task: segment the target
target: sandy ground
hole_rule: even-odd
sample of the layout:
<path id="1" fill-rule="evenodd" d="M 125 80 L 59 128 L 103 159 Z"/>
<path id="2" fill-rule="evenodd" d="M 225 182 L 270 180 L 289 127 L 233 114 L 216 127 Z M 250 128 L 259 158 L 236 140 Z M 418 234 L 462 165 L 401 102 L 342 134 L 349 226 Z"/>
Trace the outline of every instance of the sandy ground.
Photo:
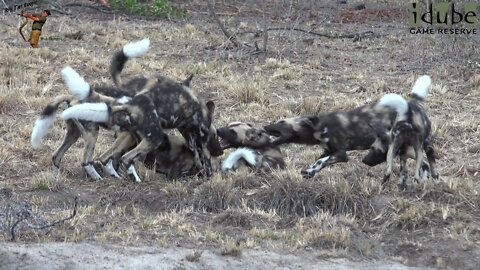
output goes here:
<path id="1" fill-rule="evenodd" d="M 321 259 L 310 254 L 294 255 L 271 251 L 251 250 L 244 250 L 241 257 L 221 256 L 218 251 L 204 250 L 197 262 L 190 262 L 185 259 L 187 255 L 192 254 L 195 250 L 184 248 L 170 248 L 166 249 L 154 247 L 128 247 L 113 245 L 105 245 L 89 243 L 77 243 L 19 244 L 7 243 L 0 246 L 0 269 L 128 269 L 337 269 L 341 270 L 352 269 L 392 270 L 413 269 L 433 269 L 427 268 L 409 267 L 397 262 L 389 261 L 359 261 L 355 262 L 344 259 Z"/>

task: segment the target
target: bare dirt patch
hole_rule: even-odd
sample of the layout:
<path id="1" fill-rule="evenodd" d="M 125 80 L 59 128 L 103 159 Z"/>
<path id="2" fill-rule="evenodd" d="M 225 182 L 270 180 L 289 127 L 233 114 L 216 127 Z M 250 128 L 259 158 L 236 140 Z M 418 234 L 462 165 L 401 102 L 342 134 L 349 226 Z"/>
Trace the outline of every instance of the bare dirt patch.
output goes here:
<path id="1" fill-rule="evenodd" d="M 198 1 L 178 1 L 178 5 L 187 8 L 190 18 L 183 20 L 166 21 L 123 15 L 105 15 L 91 11 L 70 17 L 55 14 L 45 25 L 39 50 L 31 50 L 18 34 L 19 19 L 13 15 L 3 15 L 0 33 L 0 173 L 0 211 L 10 205 L 26 205 L 38 218 L 17 225 L 17 243 L 9 243 L 10 230 L 1 230 L 0 239 L 4 242 L 0 254 L 20 268 L 32 269 L 31 260 L 42 262 L 44 254 L 61 269 L 67 262 L 82 268 L 98 263 L 119 268 L 132 264 L 147 268 L 146 262 L 189 268 L 268 268 L 287 264 L 293 268 L 327 264 L 335 267 L 384 269 L 385 265 L 392 265 L 392 269 L 404 269 L 402 265 L 451 269 L 475 269 L 480 248 L 480 176 L 478 143 L 480 106 L 479 74 L 480 64 L 479 37 L 462 35 L 410 35 L 399 11 L 405 7 L 393 1 L 366 6 L 365 11 L 352 11 L 351 3 L 344 5 L 334 1 L 299 1 L 267 2 L 268 26 L 287 29 L 269 32 L 267 59 L 251 51 L 234 49 L 207 14 L 205 3 Z M 283 148 L 288 165 L 287 170 L 265 175 L 242 171 L 228 174 L 215 173 L 212 179 L 188 178 L 170 181 L 141 166 L 139 170 L 145 181 L 139 185 L 107 178 L 100 183 L 86 179 L 80 165 L 83 143 L 79 142 L 65 155 L 60 171 L 51 170 L 51 156 L 63 137 L 64 123 L 58 119 L 41 150 L 32 150 L 29 141 L 32 127 L 37 115 L 52 98 L 67 91 L 60 77 L 60 69 L 67 65 L 74 66 L 89 82 L 112 85 L 108 70 L 110 56 L 128 42 L 149 36 L 152 43 L 150 52 L 144 57 L 128 62 L 124 76 L 159 73 L 181 80 L 191 73 L 196 73 L 191 85 L 199 94 L 216 102 L 215 122 L 218 127 L 233 121 L 245 121 L 259 125 L 284 117 L 349 108 L 371 102 L 391 91 L 407 97 L 415 80 L 424 73 L 433 76 L 433 87 L 425 103 L 433 125 L 433 143 L 439 154 L 440 183 L 412 183 L 406 191 L 398 190 L 393 182 L 384 189 L 379 186 L 384 166 L 369 168 L 360 162 L 363 153 L 351 153 L 349 163 L 331 166 L 309 181 L 302 179 L 299 171 L 320 156 L 318 148 L 293 145 Z M 216 5 L 221 18 L 244 42 L 262 44 L 263 37 L 257 34 L 263 23 L 262 6 L 252 2 L 224 1 Z M 33 230 L 26 226 L 63 218 L 69 214 L 75 195 L 80 199 L 76 218 L 48 230 Z M 318 37 L 304 32 L 289 30 L 292 26 L 321 33 L 349 33 L 372 31 L 379 35 L 359 39 Z M 113 142 L 113 134 L 103 130 L 96 151 L 98 155 Z M 358 15 L 373 9 L 393 15 L 379 21 Z M 198 260 L 193 256 L 186 258 L 197 250 L 203 251 Z M 5 216 L 0 215 L 0 225 L 8 227 Z M 347 23 L 336 20 L 343 16 L 353 19 Z M 240 256 L 221 256 L 223 250 Z"/>

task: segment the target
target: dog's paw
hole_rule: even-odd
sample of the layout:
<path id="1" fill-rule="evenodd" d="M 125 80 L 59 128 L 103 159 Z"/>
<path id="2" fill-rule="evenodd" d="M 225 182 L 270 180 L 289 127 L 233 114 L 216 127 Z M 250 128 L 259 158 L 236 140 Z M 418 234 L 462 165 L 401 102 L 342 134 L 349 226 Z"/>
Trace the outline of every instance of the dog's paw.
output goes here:
<path id="1" fill-rule="evenodd" d="M 90 178 L 96 181 L 100 181 L 104 179 L 98 174 L 98 173 L 95 168 L 92 164 L 88 164 L 88 165 L 83 166 L 85 171 Z"/>
<path id="2" fill-rule="evenodd" d="M 107 164 L 103 166 L 103 170 L 110 176 L 118 179 L 122 178 L 120 176 L 115 169 L 113 165 L 113 161 L 110 159 L 107 163 Z"/>
<path id="3" fill-rule="evenodd" d="M 407 188 L 407 184 L 405 183 L 401 183 L 397 184 L 398 189 L 402 191 L 405 191 Z"/>
<path id="4" fill-rule="evenodd" d="M 127 172 L 129 177 L 133 182 L 137 184 L 142 182 L 140 177 L 139 177 L 133 164 L 132 164 L 128 166 L 128 168 Z"/>
<path id="5" fill-rule="evenodd" d="M 314 177 L 315 176 L 315 172 L 314 171 L 310 171 L 307 169 L 308 170 L 303 170 L 301 171 L 301 175 L 302 175 L 304 179 L 310 179 Z"/>

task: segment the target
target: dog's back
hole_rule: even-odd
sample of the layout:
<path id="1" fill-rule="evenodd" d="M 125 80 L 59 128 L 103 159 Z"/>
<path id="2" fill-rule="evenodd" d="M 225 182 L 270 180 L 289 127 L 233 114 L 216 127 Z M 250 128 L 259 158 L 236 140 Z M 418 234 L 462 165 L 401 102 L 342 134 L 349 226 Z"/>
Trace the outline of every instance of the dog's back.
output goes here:
<path id="1" fill-rule="evenodd" d="M 346 151 L 355 150 L 362 150 L 369 149 L 376 138 L 376 134 L 372 128 L 372 124 L 390 127 L 395 118 L 395 112 L 392 110 L 385 110 L 379 111 L 373 109 L 373 105 L 369 104 L 347 111 L 338 111 L 330 113 L 324 116 L 323 121 L 319 121 L 318 125 L 314 126 L 314 137 L 325 144 L 330 150 L 334 151 L 341 147 Z"/>

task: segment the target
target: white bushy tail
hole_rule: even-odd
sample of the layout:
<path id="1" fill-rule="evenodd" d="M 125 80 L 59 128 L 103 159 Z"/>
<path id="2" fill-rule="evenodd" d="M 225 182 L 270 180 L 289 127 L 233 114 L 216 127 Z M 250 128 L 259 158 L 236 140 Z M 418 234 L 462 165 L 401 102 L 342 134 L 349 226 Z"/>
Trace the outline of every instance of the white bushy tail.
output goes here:
<path id="1" fill-rule="evenodd" d="M 225 159 L 222 164 L 222 171 L 227 171 L 233 169 L 236 163 L 242 158 L 252 166 L 256 166 L 256 156 L 255 152 L 251 149 L 247 148 L 238 148 Z"/>
<path id="2" fill-rule="evenodd" d="M 34 127 L 32 131 L 31 140 L 31 144 L 34 149 L 38 149 L 41 145 L 41 141 L 48 133 L 50 129 L 53 125 L 55 120 L 55 114 L 51 114 L 53 115 L 41 115 L 36 121 Z"/>
<path id="3" fill-rule="evenodd" d="M 390 107 L 396 110 L 397 114 L 397 118 L 399 121 L 408 119 L 407 118 L 408 108 L 409 106 L 407 101 L 401 96 L 397 94 L 392 93 L 386 94 L 385 94 L 379 101 L 376 105 L 377 109 L 379 107 Z"/>
<path id="4" fill-rule="evenodd" d="M 64 120 L 73 119 L 83 120 L 88 121 L 100 123 L 107 123 L 109 118 L 109 112 L 108 107 L 106 103 L 83 103 L 81 104 L 75 105 L 67 109 L 63 112 L 61 116 Z"/>
<path id="5" fill-rule="evenodd" d="M 89 96 L 90 92 L 90 86 L 74 69 L 69 66 L 68 66 L 64 68 L 63 68 L 61 72 L 62 79 L 64 80 L 70 93 L 80 100 L 84 100 Z"/>
<path id="6" fill-rule="evenodd" d="M 431 77 L 427 75 L 423 75 L 417 79 L 412 89 L 412 96 L 415 96 L 422 100 L 424 100 L 425 99 L 427 95 L 432 82 Z"/>
<path id="7" fill-rule="evenodd" d="M 150 44 L 150 40 L 147 38 L 144 39 L 139 41 L 133 42 L 127 43 L 129 44 L 124 45 L 123 50 L 124 55 L 129 58 L 133 58 L 142 56 L 143 55 L 147 52 L 148 52 Z"/>

